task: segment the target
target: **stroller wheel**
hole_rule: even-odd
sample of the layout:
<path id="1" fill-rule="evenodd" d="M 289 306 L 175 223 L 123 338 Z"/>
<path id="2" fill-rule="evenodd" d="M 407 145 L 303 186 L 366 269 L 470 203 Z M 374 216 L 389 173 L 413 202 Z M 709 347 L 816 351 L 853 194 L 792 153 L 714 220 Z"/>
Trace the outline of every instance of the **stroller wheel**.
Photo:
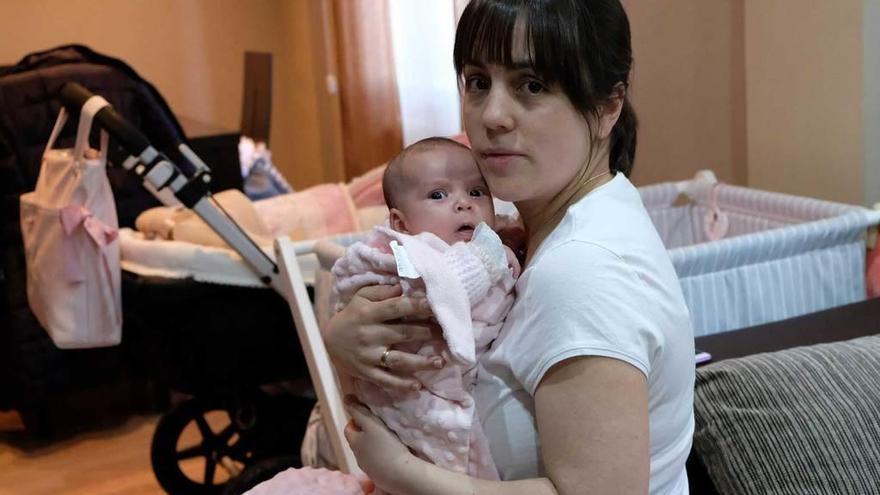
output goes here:
<path id="1" fill-rule="evenodd" d="M 253 459 L 248 432 L 242 430 L 241 424 L 217 401 L 206 400 L 196 397 L 174 407 L 160 419 L 155 430 L 151 447 L 151 461 L 156 478 L 164 490 L 171 494 L 220 495 L 228 481 L 240 473 Z"/>

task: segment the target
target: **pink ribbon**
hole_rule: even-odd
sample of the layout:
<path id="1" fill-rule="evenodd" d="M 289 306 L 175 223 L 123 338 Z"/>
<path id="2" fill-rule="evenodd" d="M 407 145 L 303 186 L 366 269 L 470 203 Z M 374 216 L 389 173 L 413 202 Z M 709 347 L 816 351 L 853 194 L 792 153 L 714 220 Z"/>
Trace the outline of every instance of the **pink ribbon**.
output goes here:
<path id="1" fill-rule="evenodd" d="M 61 209 L 60 218 L 65 235 L 64 250 L 64 269 L 68 281 L 75 282 L 85 281 L 85 271 L 80 258 L 77 254 L 76 247 L 72 241 L 71 237 L 75 230 L 81 225 L 101 252 L 102 259 L 106 269 L 110 271 L 105 248 L 118 238 L 118 230 L 105 224 L 86 208 L 80 205 L 71 204 Z"/>

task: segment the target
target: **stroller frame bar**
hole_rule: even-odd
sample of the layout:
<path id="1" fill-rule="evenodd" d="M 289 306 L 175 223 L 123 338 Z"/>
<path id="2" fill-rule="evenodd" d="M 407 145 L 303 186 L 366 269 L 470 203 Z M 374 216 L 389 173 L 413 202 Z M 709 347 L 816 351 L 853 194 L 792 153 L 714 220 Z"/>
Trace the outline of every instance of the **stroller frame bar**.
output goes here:
<path id="1" fill-rule="evenodd" d="M 146 189 L 164 204 L 170 206 L 182 203 L 193 211 L 234 250 L 239 254 L 265 285 L 271 287 L 286 298 L 286 291 L 280 279 L 278 266 L 222 208 L 212 197 L 208 187 L 211 181 L 211 170 L 186 144 L 181 143 L 177 146 L 183 157 L 194 165 L 195 171 L 191 176 L 186 176 L 173 161 L 151 145 L 146 137 L 117 113 L 107 104 L 96 113 L 95 118 L 108 133 L 120 142 L 130 156 L 123 162 L 122 166 L 140 177 Z M 68 82 L 62 88 L 59 95 L 62 103 L 72 115 L 79 113 L 84 104 L 96 96 L 84 87 L 74 82 Z"/>

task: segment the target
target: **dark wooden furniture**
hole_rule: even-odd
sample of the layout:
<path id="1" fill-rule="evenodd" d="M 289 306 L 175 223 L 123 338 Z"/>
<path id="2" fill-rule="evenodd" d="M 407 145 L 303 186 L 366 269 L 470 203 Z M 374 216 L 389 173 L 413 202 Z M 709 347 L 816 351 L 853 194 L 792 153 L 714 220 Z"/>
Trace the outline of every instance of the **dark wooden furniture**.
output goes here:
<path id="1" fill-rule="evenodd" d="M 269 143 L 270 133 L 272 102 L 272 53 L 245 52 L 244 59 L 244 91 L 242 104 L 241 127 L 242 134 L 258 141 Z"/>
<path id="2" fill-rule="evenodd" d="M 851 339 L 867 335 L 880 334 L 880 297 L 777 322 L 696 338 L 695 343 L 697 348 L 708 352 L 713 356 L 711 362 L 763 352 L 770 352 L 792 347 Z"/>

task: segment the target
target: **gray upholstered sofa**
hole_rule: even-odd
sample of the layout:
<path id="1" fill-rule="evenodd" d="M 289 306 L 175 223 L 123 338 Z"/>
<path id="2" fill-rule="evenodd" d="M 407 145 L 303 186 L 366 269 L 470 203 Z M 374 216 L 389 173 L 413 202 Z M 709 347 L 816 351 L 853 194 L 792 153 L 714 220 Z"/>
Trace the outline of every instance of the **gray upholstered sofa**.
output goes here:
<path id="1" fill-rule="evenodd" d="M 697 346 L 712 353 L 716 361 L 697 370 L 695 402 L 696 427 L 693 453 L 688 465 L 692 494 L 880 494 L 880 314 L 880 298 L 802 317 L 745 330 L 698 339 Z"/>

